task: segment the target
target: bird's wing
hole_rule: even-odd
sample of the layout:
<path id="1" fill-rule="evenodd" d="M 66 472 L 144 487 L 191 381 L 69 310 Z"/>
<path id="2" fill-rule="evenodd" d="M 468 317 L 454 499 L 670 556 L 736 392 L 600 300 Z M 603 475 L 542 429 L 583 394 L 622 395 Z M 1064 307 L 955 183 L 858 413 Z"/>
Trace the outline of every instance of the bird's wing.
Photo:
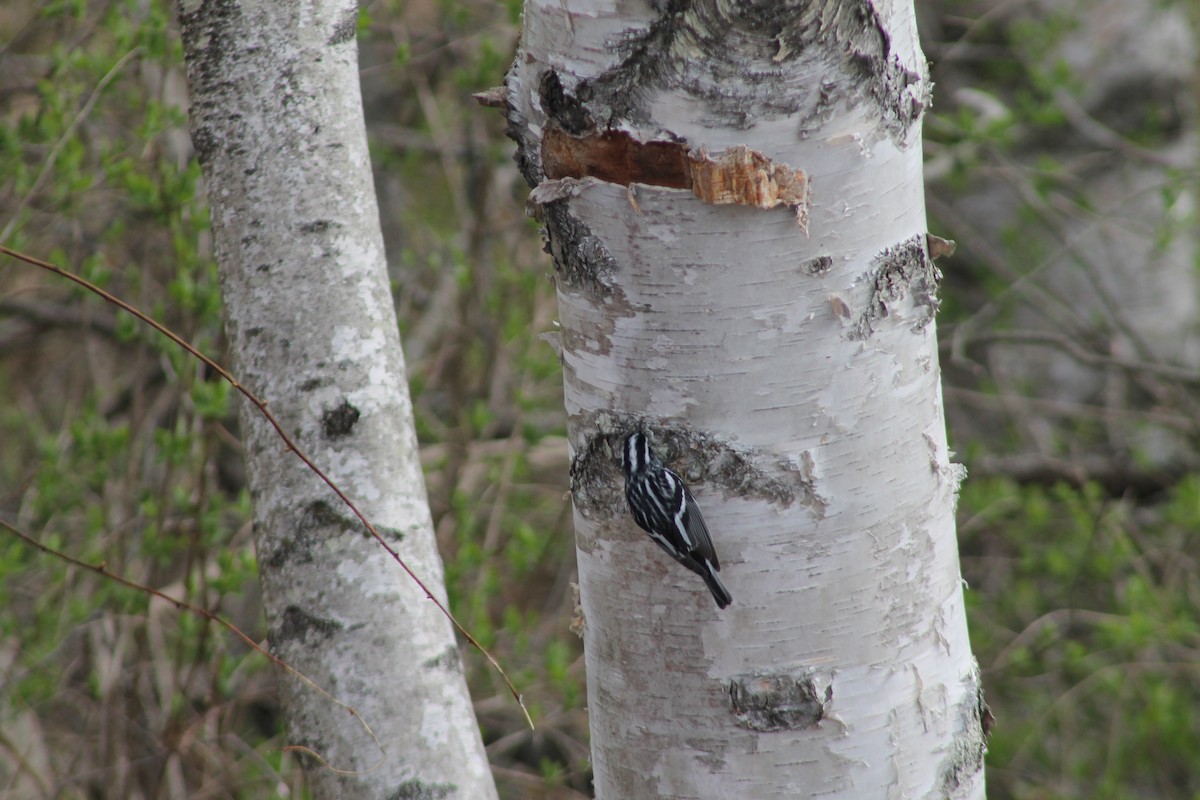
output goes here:
<path id="1" fill-rule="evenodd" d="M 690 492 L 684 487 L 685 503 L 682 522 L 692 546 L 691 552 L 696 558 L 709 560 L 715 570 L 719 570 L 720 566 L 706 524 L 696 503 Z"/>

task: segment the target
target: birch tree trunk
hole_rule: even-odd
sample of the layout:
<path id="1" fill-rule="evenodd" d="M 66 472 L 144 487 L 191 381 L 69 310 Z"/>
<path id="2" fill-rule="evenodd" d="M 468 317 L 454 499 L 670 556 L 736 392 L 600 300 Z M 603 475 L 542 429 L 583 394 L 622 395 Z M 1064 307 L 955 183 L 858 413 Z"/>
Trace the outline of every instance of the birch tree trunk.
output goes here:
<path id="1" fill-rule="evenodd" d="M 238 371 L 308 454 L 354 499 L 444 604 L 443 575 L 425 495 L 369 163 L 357 70 L 356 4 L 345 0 L 319 0 L 310 3 L 184 2 L 181 17 L 192 102 L 192 133 L 208 185 L 215 245 L 225 301 L 226 325 Z M 247 405 L 241 413 L 254 509 L 256 543 L 272 651 L 357 711 L 377 735 L 383 753 L 354 717 L 293 677 L 281 674 L 280 685 L 290 744 L 307 746 L 343 775 L 305 758 L 314 798 L 488 798 L 496 795 L 470 702 L 452 629 L 446 619 L 327 489 Z"/>
<path id="2" fill-rule="evenodd" d="M 983 797 L 984 727 L 979 675 L 968 645 L 953 514 L 960 472 L 947 451 L 933 320 L 937 274 L 927 253 L 919 124 L 930 90 L 910 2 L 623 2 L 526 0 L 524 35 L 503 96 L 518 157 L 544 221 L 557 277 L 595 783 L 597 798 Z M 699 578 L 668 559 L 631 521 L 622 495 L 619 442 L 644 420 L 658 450 L 688 481 L 708 523 L 734 604 L 719 612 Z"/>

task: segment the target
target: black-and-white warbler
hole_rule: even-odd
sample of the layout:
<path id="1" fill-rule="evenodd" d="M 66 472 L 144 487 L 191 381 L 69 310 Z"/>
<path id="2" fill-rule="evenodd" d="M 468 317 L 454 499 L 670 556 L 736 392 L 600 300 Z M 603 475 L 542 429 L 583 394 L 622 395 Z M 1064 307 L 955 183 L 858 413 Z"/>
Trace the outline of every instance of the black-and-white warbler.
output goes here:
<path id="1" fill-rule="evenodd" d="M 706 525 L 694 499 L 681 478 L 652 453 L 647 436 L 642 431 L 635 431 L 626 438 L 623 458 L 626 498 L 635 521 L 666 552 L 705 581 L 720 609 L 731 603 L 732 597 L 717 576 L 720 566 Z"/>

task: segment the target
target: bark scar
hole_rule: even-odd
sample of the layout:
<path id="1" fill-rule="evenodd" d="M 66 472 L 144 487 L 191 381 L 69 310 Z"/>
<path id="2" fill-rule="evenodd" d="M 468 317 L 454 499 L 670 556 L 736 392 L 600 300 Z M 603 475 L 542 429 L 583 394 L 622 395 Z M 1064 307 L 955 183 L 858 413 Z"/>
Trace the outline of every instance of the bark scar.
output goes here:
<path id="1" fill-rule="evenodd" d="M 800 228 L 806 235 L 811 192 L 810 182 L 805 172 L 782 163 L 774 163 L 762 153 L 740 144 L 711 155 L 704 147 L 693 149 L 684 142 L 672 141 L 639 142 L 624 131 L 588 132 L 578 135 L 557 125 L 550 125 L 543 135 L 541 157 L 544 173 L 548 180 L 594 178 L 628 187 L 635 183 L 688 190 L 704 202 L 720 205 L 743 205 L 765 209 L 787 206 L 793 210 Z"/>
<path id="2" fill-rule="evenodd" d="M 871 287 L 871 297 L 850 334 L 853 340 L 867 340 L 884 320 L 897 314 L 909 322 L 914 332 L 920 332 L 932 321 L 938 308 L 937 289 L 942 274 L 926 252 L 925 235 L 917 235 L 883 251 L 873 260 L 870 271 L 861 280 Z"/>
<path id="3" fill-rule="evenodd" d="M 827 684 L 823 693 L 818 690 L 816 677 L 809 669 L 796 673 L 755 673 L 736 676 L 730 680 L 728 688 L 730 707 L 739 726 L 761 732 L 775 732 L 799 730 L 816 727 L 824 717 L 826 709 L 833 701 L 833 683 Z"/>

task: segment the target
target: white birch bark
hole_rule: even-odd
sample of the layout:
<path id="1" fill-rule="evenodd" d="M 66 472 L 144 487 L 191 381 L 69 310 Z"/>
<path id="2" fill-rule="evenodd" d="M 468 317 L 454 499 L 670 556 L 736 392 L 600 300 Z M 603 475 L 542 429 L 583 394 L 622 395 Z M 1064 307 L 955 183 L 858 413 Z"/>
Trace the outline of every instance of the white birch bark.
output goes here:
<path id="1" fill-rule="evenodd" d="M 934 326 L 936 275 L 926 250 L 919 120 L 930 93 L 910 2 L 622 2 L 526 0 L 524 38 L 505 87 L 510 127 L 556 262 L 595 783 L 597 798 L 982 798 L 984 738 L 978 673 L 968 645 L 953 514 L 959 471 L 947 453 Z M 617 455 L 623 435 L 645 419 L 660 452 L 687 479 L 708 522 L 734 604 L 719 612 L 698 577 L 671 561 L 634 525 L 625 507 Z M 641 160 L 650 144 L 694 164 L 745 145 L 786 174 L 805 172 L 812 194 L 776 209 L 710 204 L 664 180 L 659 160 Z"/>
<path id="2" fill-rule="evenodd" d="M 369 162 L 357 72 L 356 3 L 341 0 L 310 2 L 184 2 L 181 15 L 192 103 L 192 132 L 208 185 L 215 245 L 226 306 L 226 325 L 239 375 L 269 406 L 296 441 L 364 511 L 444 604 L 443 574 L 425 497 Z M 396 797 L 487 798 L 496 796 L 467 691 L 455 639 L 448 621 L 325 486 L 290 453 L 263 420 L 246 405 L 241 414 L 254 507 L 255 535 L 272 651 L 360 713 L 378 737 L 382 752 L 354 717 L 290 675 L 280 677 L 289 744 L 307 746 L 335 768 L 357 772 L 341 776 L 304 757 L 314 797 L 392 798 Z"/>

